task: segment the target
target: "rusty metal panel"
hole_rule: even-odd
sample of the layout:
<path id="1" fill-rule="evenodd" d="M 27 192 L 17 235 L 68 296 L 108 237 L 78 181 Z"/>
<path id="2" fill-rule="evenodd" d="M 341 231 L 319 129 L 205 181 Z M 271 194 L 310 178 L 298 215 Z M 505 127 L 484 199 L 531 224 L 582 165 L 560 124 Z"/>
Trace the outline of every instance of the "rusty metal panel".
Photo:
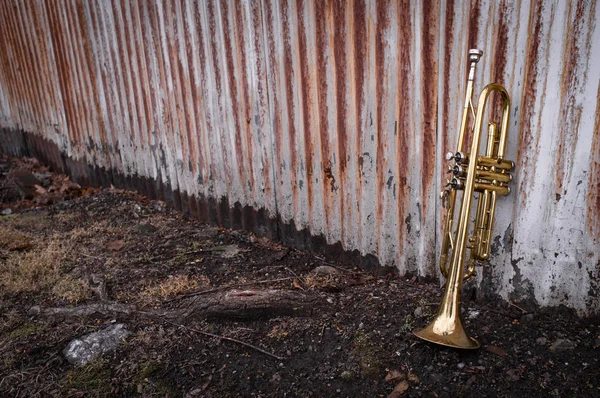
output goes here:
<path id="1" fill-rule="evenodd" d="M 293 221 L 297 230 L 309 228 L 311 233 L 324 235 L 328 243 L 340 242 L 346 250 L 358 249 L 361 254 L 376 254 L 382 263 L 397 267 L 403 273 L 409 271 L 431 274 L 434 268 L 435 214 L 436 210 L 433 189 L 437 95 L 437 44 L 439 35 L 437 6 L 436 2 L 308 1 L 263 1 L 268 58 L 267 65 L 275 154 L 278 211 L 285 223 Z"/>
<path id="2" fill-rule="evenodd" d="M 7 134 L 0 147 L 22 153 L 24 142 L 78 178 L 131 186 L 149 194 L 170 197 L 178 207 L 198 213 L 203 220 L 254 228 L 289 241 L 309 235 L 363 256 L 376 256 L 380 264 L 421 275 L 436 276 L 436 238 L 443 216 L 436 196 L 443 182 L 443 153 L 453 149 L 464 97 L 467 50 L 476 46 L 487 52 L 478 68 L 476 92 L 492 79 L 506 86 L 513 99 L 507 155 L 518 162 L 512 194 L 499 202 L 493 260 L 479 275 L 479 285 L 510 300 L 531 299 L 545 305 L 566 304 L 583 312 L 600 312 L 596 297 L 600 288 L 600 70 L 592 65 L 600 56 L 600 10 L 595 1 L 537 1 L 281 0 L 161 0 L 157 1 L 127 0 L 6 0 L 0 6 L 0 128 L 28 132 L 43 141 L 18 139 L 18 134 Z"/>

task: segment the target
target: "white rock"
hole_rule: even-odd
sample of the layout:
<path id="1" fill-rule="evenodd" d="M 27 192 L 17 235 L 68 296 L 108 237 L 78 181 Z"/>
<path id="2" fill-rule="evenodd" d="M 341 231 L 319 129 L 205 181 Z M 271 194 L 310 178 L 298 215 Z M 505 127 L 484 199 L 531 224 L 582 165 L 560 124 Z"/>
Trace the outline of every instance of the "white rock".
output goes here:
<path id="1" fill-rule="evenodd" d="M 114 324 L 102 330 L 86 335 L 79 339 L 72 340 L 68 345 L 63 352 L 66 358 L 71 364 L 78 365 L 83 365 L 99 356 L 113 351 L 117 349 L 119 342 L 131 333 L 125 329 L 125 324 Z"/>

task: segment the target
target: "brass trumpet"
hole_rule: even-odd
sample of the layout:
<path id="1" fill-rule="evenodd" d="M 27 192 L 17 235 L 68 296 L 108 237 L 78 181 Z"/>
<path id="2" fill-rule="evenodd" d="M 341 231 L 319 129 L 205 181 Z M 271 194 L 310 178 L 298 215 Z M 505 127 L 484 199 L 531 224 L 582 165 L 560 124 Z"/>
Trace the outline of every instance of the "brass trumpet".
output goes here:
<path id="1" fill-rule="evenodd" d="M 455 163 L 447 169 L 451 175 L 442 194 L 442 199 L 447 211 L 444 224 L 440 260 L 440 270 L 446 278 L 445 291 L 437 315 L 427 327 L 414 333 L 417 337 L 436 344 L 465 349 L 479 349 L 479 343 L 468 335 L 463 328 L 460 313 L 462 281 L 474 275 L 476 261 L 489 259 L 496 203 L 498 195 L 506 196 L 510 193 L 509 184 L 512 178 L 510 172 L 514 167 L 514 162 L 504 159 L 509 121 L 510 99 L 504 87 L 494 83 L 487 85 L 482 92 L 475 112 L 472 102 L 473 86 L 476 65 L 484 53 L 480 50 L 472 49 L 469 53 L 470 68 L 456 153 L 447 153 L 446 159 Z M 484 155 L 478 154 L 486 102 L 492 92 L 500 93 L 502 114 L 499 129 L 497 123 L 489 121 L 486 151 Z M 467 237 L 472 200 L 475 192 L 479 193 L 474 230 L 471 237 Z M 465 133 L 468 128 L 469 113 L 473 113 L 472 141 L 470 152 L 464 152 Z M 454 211 L 458 191 L 462 191 L 462 196 L 456 231 L 454 231 Z M 469 263 L 465 273 L 464 268 L 466 248 L 470 249 Z M 450 267 L 447 266 L 448 254 L 451 249 Z"/>

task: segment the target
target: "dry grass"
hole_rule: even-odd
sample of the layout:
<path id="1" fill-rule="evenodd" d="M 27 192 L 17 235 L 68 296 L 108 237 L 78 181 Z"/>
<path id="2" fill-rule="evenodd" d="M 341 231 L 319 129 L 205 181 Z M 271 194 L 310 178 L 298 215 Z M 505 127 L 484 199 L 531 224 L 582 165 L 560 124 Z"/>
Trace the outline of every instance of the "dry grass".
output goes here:
<path id="1" fill-rule="evenodd" d="M 89 287 L 89 282 L 74 278 L 71 276 L 66 276 L 59 279 L 52 289 L 52 294 L 58 298 L 66 301 L 71 304 L 76 304 L 89 298 L 91 294 L 91 291 Z"/>
<path id="2" fill-rule="evenodd" d="M 140 301 L 145 305 L 152 305 L 156 304 L 162 300 L 193 291 L 203 287 L 209 286 L 209 281 L 207 277 L 197 278 L 191 278 L 186 275 L 179 275 L 177 276 L 170 277 L 160 283 L 146 287 L 140 294 L 139 297 Z"/>
<path id="3" fill-rule="evenodd" d="M 0 224 L 0 249 L 6 249 L 10 251 L 21 250 L 29 248 L 32 244 L 32 240 L 30 236 L 22 233 L 7 225 Z"/>
<path id="4" fill-rule="evenodd" d="M 317 289 L 323 289 L 332 288 L 337 286 L 335 278 L 331 275 L 326 275 L 324 276 L 312 273 L 301 279 L 304 285 L 308 290 Z"/>
<path id="5" fill-rule="evenodd" d="M 80 228 L 75 228 L 71 230 L 68 234 L 68 239 L 74 242 L 83 242 L 91 240 L 89 239 L 94 239 L 100 236 L 119 236 L 123 234 L 124 230 L 122 227 L 111 226 L 108 220 L 101 220 L 103 221 L 98 221 L 84 227 Z"/>
<path id="6" fill-rule="evenodd" d="M 3 296 L 17 293 L 36 292 L 45 290 L 54 285 L 60 279 L 60 271 L 66 258 L 66 250 L 59 240 L 50 238 L 48 241 L 27 252 L 12 252 L 4 262 L 0 262 L 0 291 Z"/>

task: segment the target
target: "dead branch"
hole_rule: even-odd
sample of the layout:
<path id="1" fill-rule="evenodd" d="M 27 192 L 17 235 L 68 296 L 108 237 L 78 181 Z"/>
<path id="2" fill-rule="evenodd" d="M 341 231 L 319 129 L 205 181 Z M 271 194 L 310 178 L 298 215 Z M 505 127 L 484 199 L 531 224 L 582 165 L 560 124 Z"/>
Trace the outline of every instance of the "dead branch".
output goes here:
<path id="1" fill-rule="evenodd" d="M 274 290 L 232 290 L 225 292 L 220 292 L 204 297 L 200 300 L 194 300 L 184 309 L 171 310 L 167 309 L 139 309 L 134 305 L 111 302 L 107 302 L 87 304 L 74 307 L 64 307 L 48 308 L 32 307 L 31 313 L 46 316 L 81 317 L 90 316 L 94 314 L 101 314 L 107 316 L 140 314 L 139 315 L 172 319 L 201 318 L 221 318 L 250 320 L 267 318 L 277 316 L 297 316 L 305 314 L 314 306 L 315 298 L 296 291 Z"/>
<path id="2" fill-rule="evenodd" d="M 200 291 L 193 292 L 178 296 L 171 299 L 165 301 L 165 303 L 168 303 L 186 298 L 217 292 L 223 290 L 230 289 L 234 289 L 242 287 L 255 285 L 260 284 L 265 284 L 279 282 L 294 279 L 291 277 L 287 277 L 285 278 L 281 278 L 268 280 L 264 280 L 244 283 L 240 284 L 236 284 L 221 286 L 216 288 Z"/>
<path id="3" fill-rule="evenodd" d="M 260 352 L 264 354 L 279 360 L 283 360 L 284 358 L 262 349 L 256 346 L 244 341 L 229 337 L 224 336 L 202 331 L 196 328 L 187 327 L 187 326 L 175 323 L 165 319 L 164 321 L 175 326 L 177 326 L 190 331 L 223 340 L 231 341 L 250 348 Z"/>

